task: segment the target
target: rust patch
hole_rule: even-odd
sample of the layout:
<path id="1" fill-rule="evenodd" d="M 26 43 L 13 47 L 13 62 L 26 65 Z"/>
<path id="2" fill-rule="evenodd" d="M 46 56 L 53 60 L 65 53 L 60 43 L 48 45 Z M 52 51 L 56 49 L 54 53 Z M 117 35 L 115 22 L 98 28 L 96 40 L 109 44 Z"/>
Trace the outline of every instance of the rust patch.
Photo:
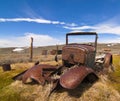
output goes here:
<path id="1" fill-rule="evenodd" d="M 46 79 L 49 75 L 51 70 L 52 71 L 57 69 L 57 67 L 55 66 L 44 64 L 39 64 L 41 65 L 36 65 L 32 67 L 24 73 L 22 79 L 23 83 L 26 83 L 26 80 L 29 78 L 36 80 L 39 84 L 44 85 L 45 81 L 45 77 Z M 49 72 L 49 73 L 46 72 L 50 71 Z"/>
<path id="2" fill-rule="evenodd" d="M 94 73 L 92 69 L 84 66 L 76 66 L 76 67 L 71 69 L 62 75 L 60 79 L 60 83 L 62 87 L 69 89 L 73 89 L 77 87 L 82 81 L 89 73 Z"/>
<path id="3" fill-rule="evenodd" d="M 107 68 L 112 64 L 112 54 L 110 53 L 106 53 L 104 60 L 104 67 Z"/>

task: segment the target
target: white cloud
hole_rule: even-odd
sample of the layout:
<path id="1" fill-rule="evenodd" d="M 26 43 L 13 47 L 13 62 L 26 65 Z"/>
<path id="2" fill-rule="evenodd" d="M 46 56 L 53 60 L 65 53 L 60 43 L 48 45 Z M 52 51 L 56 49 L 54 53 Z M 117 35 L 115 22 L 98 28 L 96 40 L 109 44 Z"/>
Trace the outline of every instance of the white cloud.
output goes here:
<path id="1" fill-rule="evenodd" d="M 77 26 L 77 24 L 73 23 L 69 24 L 65 24 L 68 26 L 73 27 Z"/>
<path id="2" fill-rule="evenodd" d="M 22 22 L 23 21 L 30 22 L 43 23 L 48 24 L 52 23 L 52 21 L 43 19 L 39 19 L 25 18 L 10 18 L 6 19 L 4 18 L 0 18 L 0 22 Z"/>
<path id="3" fill-rule="evenodd" d="M 48 35 L 41 34 L 29 33 L 25 33 L 24 36 L 18 37 L 12 37 L 8 39 L 0 39 L 0 47 L 17 47 L 30 46 L 30 38 L 33 37 L 33 42 L 34 46 L 42 46 L 55 45 L 59 43 L 59 44 L 64 43 L 58 39 L 52 37 Z"/>
<path id="4" fill-rule="evenodd" d="M 0 47 L 29 47 L 30 45 L 30 38 L 33 37 L 33 45 L 36 46 L 46 46 L 59 44 L 63 44 L 65 43 L 65 39 L 55 38 L 48 35 L 42 34 L 29 33 L 25 33 L 23 36 L 17 37 L 9 37 L 9 39 L 5 38 L 7 39 L 0 38 Z M 98 42 L 103 43 L 120 43 L 120 37 L 116 38 L 113 39 L 113 40 L 105 38 L 107 39 L 104 38 L 104 39 L 99 38 L 98 41 Z"/>
<path id="5" fill-rule="evenodd" d="M 120 25 L 116 25 L 112 24 L 114 25 L 110 24 L 112 25 L 104 24 L 98 24 L 100 25 L 88 26 L 84 26 L 76 27 L 72 27 L 64 26 L 64 28 L 74 31 L 91 31 L 99 33 L 105 33 L 116 34 L 120 35 Z"/>
<path id="6" fill-rule="evenodd" d="M 99 39 L 98 37 L 98 42 L 101 43 L 120 43 L 120 37 L 116 38 L 115 38 L 111 40 L 112 39 L 106 39 L 108 38 L 104 39 Z"/>
<path id="7" fill-rule="evenodd" d="M 35 17 L 34 19 L 30 18 L 12 18 L 8 19 L 4 18 L 0 18 L 0 22 L 24 22 L 22 21 L 28 22 L 32 22 L 44 24 L 58 24 L 63 25 L 63 28 L 68 29 L 71 31 L 75 32 L 82 31 L 92 31 L 103 34 L 105 33 L 112 34 L 120 35 L 120 25 L 117 21 L 116 18 L 112 19 L 109 20 L 104 22 L 93 25 L 78 26 L 77 24 L 73 23 L 69 24 L 64 22 L 56 21 L 47 20 L 42 18 L 36 19 Z M 34 46 L 40 46 L 55 45 L 59 43 L 60 44 L 65 42 L 65 40 L 61 40 L 56 38 L 54 38 L 48 35 L 40 34 L 30 33 L 26 33 L 21 37 L 12 37 L 8 39 L 0 39 L 0 47 L 16 47 L 29 46 L 30 44 L 30 37 L 33 37 L 34 39 Z M 112 40 L 107 39 L 103 40 L 100 40 L 100 42 L 110 42 L 117 43 L 119 42 L 120 44 L 120 37 L 117 38 Z"/>
<path id="8" fill-rule="evenodd" d="M 93 25 L 89 26 L 91 25 L 81 26 L 65 26 L 67 25 L 63 26 L 63 28 L 68 29 L 75 32 L 76 31 L 91 31 L 96 32 L 102 34 L 106 33 L 111 34 L 115 34 L 120 35 L 120 26 L 118 17 L 114 17 L 113 19 L 109 19 L 108 21 L 103 22 Z"/>
<path id="9" fill-rule="evenodd" d="M 115 26 L 117 25 L 110 25 L 103 24 L 96 26 L 96 27 L 93 31 L 100 33 L 108 33 L 120 35 L 120 25 Z"/>
<path id="10" fill-rule="evenodd" d="M 76 27 L 68 26 L 64 26 L 64 28 L 69 29 L 75 31 L 76 30 L 80 31 L 78 30 L 84 30 L 91 29 L 95 29 L 95 27 L 91 26 L 84 26 Z"/>
<path id="11" fill-rule="evenodd" d="M 71 30 L 69 31 L 72 32 L 80 32 L 78 31 L 83 32 L 81 31 L 86 32 L 84 31 L 97 32 L 99 34 L 108 34 L 109 38 L 107 39 L 106 35 L 104 39 L 104 35 L 103 37 L 102 35 L 100 39 L 98 39 L 98 42 L 105 43 L 120 43 L 120 25 L 119 21 L 120 23 L 119 19 L 120 15 L 119 17 L 115 17 L 106 21 L 96 24 L 92 25 L 87 25 L 87 24 L 84 26 L 63 26 L 63 28 Z M 116 36 L 114 39 L 109 37 L 112 35 L 111 34 Z"/>
<path id="12" fill-rule="evenodd" d="M 64 22 L 56 21 L 47 20 L 42 18 L 0 18 L 0 22 L 32 22 L 44 24 L 54 24 L 65 25 L 72 26 L 76 26 L 76 24 L 74 23 L 69 24 Z"/>

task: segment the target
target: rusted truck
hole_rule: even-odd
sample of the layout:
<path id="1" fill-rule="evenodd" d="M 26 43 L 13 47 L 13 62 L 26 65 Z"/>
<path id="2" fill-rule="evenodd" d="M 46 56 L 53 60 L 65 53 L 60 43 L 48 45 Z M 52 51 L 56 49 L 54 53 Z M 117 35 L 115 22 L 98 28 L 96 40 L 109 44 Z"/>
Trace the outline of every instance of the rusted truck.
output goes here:
<path id="1" fill-rule="evenodd" d="M 67 89 L 73 89 L 77 87 L 84 79 L 86 79 L 91 82 L 93 82 L 97 79 L 98 79 L 97 73 L 98 73 L 104 69 L 108 69 L 111 65 L 112 67 L 112 54 L 108 53 L 105 53 L 100 56 L 96 56 L 97 50 L 97 42 L 98 36 L 96 32 L 72 32 L 66 34 L 66 45 L 63 46 L 62 51 L 62 63 L 60 66 L 56 66 L 45 64 L 38 64 L 38 63 L 29 69 L 25 71 L 19 75 L 18 75 L 13 79 L 18 78 L 20 79 L 24 82 L 22 83 L 27 83 L 27 79 L 29 78 L 33 80 L 38 82 L 39 84 L 43 85 L 46 83 L 52 83 L 53 85 L 53 87 L 51 88 L 51 92 L 52 91 L 56 88 L 58 84 Z M 83 36 L 88 38 L 83 43 L 83 37 L 81 38 L 82 40 L 81 44 L 80 42 L 74 43 L 70 42 L 70 36 L 72 39 L 75 35 L 76 36 L 78 41 L 80 41 L 79 37 L 77 36 Z M 93 37 L 91 43 L 91 36 Z M 74 42 L 74 39 L 71 40 Z M 57 57 L 56 55 L 56 59 L 57 61 Z"/>

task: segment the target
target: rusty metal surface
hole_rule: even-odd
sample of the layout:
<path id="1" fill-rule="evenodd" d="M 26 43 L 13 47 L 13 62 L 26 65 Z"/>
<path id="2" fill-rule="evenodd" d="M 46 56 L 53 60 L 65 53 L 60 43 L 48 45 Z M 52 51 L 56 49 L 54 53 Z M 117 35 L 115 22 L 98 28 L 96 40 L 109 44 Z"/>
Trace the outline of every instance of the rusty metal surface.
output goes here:
<path id="1" fill-rule="evenodd" d="M 22 80 L 22 77 L 23 75 L 28 69 L 18 74 L 11 79 L 15 80 Z"/>
<path id="2" fill-rule="evenodd" d="M 62 50 L 51 50 L 50 53 L 51 55 L 55 55 L 58 54 L 58 55 L 62 54 Z"/>
<path id="3" fill-rule="evenodd" d="M 90 52 L 89 55 L 88 53 L 86 57 L 85 66 L 87 66 L 93 68 L 95 67 L 95 58 L 96 54 L 93 50 L 93 52 Z"/>
<path id="4" fill-rule="evenodd" d="M 84 64 L 85 62 L 86 60 L 87 62 L 87 56 L 91 53 L 95 53 L 95 48 L 91 46 L 85 45 L 75 44 L 72 44 L 64 46 L 62 50 L 63 50 L 62 54 L 62 58 L 63 60 L 67 60 L 69 64 L 70 63 L 72 64 L 79 63 Z M 93 60 L 92 58 L 93 61 L 92 62 L 95 60 L 95 54 L 93 54 L 94 56 Z M 89 58 L 89 60 L 88 63 L 90 60 Z"/>
<path id="5" fill-rule="evenodd" d="M 78 67 L 80 66 L 76 66 L 76 67 L 71 69 L 62 75 L 60 79 L 60 83 L 62 87 L 69 89 L 73 89 L 77 87 L 88 74 L 93 73 L 95 72 L 90 68 L 83 66 Z"/>
<path id="6" fill-rule="evenodd" d="M 39 83 L 39 84 L 44 85 L 46 81 L 53 84 L 52 85 L 51 92 L 56 88 L 59 83 L 62 87 L 69 89 L 73 89 L 77 87 L 85 78 L 89 79 L 90 81 L 94 81 L 95 78 L 97 78 L 98 78 L 95 73 L 94 69 L 95 63 L 95 59 L 97 43 L 97 33 L 93 32 L 75 32 L 66 34 L 66 45 L 61 49 L 63 50 L 58 51 L 58 46 L 56 50 L 52 50 L 51 53 L 52 54 L 56 55 L 56 61 L 57 59 L 57 55 L 62 52 L 62 58 L 63 64 L 60 66 L 56 66 L 45 64 L 40 64 L 39 66 L 39 62 L 36 62 L 35 65 L 26 71 L 25 72 L 22 76 L 22 79 L 23 83 L 26 83 L 27 79 L 29 78 L 33 79 Z M 93 35 L 95 36 L 95 40 L 94 43 L 84 44 L 76 44 L 78 43 L 73 44 L 69 44 L 68 41 L 68 36 L 70 35 Z M 104 65 L 107 67 L 111 62 L 111 58 L 110 60 L 111 55 L 107 53 L 105 58 Z M 44 51 L 44 55 L 48 52 Z M 93 76 L 95 75 L 95 77 Z M 19 75 L 18 76 L 19 78 Z"/>
<path id="7" fill-rule="evenodd" d="M 97 49 L 97 42 L 98 36 L 96 32 L 70 32 L 72 33 L 67 33 L 66 36 L 66 45 L 68 45 L 68 36 L 75 35 L 95 35 L 95 43 L 94 48 L 95 46 L 95 52 Z"/>
<path id="8" fill-rule="evenodd" d="M 45 81 L 45 77 L 46 79 L 48 75 L 49 76 L 50 73 L 49 72 L 51 71 L 49 70 L 53 71 L 51 70 L 55 70 L 58 68 L 55 66 L 44 64 L 39 64 L 41 65 L 36 65 L 27 70 L 23 75 L 22 79 L 23 83 L 26 83 L 27 79 L 30 78 L 34 79 L 35 80 L 39 83 L 43 85 L 44 85 Z M 46 72 L 49 71 L 48 73 L 45 73 L 45 71 L 46 69 Z"/>
<path id="9" fill-rule="evenodd" d="M 79 48 L 74 47 L 76 48 L 70 46 L 70 48 L 68 45 L 67 47 L 63 47 L 62 58 L 64 60 L 66 60 L 70 63 L 74 64 L 74 62 L 80 63 L 84 63 L 85 59 L 85 52 L 84 48 L 83 50 Z"/>
<path id="10" fill-rule="evenodd" d="M 112 54 L 110 53 L 106 53 L 104 60 L 104 67 L 107 68 L 112 64 Z"/>
<path id="11" fill-rule="evenodd" d="M 57 51 L 58 50 L 51 50 L 50 53 L 51 55 L 55 55 Z"/>

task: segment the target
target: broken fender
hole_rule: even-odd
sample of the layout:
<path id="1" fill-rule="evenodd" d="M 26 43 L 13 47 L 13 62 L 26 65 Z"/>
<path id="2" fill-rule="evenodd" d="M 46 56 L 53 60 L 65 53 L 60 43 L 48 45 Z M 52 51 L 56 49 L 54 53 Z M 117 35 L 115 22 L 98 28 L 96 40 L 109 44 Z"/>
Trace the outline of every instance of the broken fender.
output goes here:
<path id="1" fill-rule="evenodd" d="M 112 54 L 110 53 L 106 53 L 104 60 L 104 66 L 105 68 L 109 68 L 110 65 L 112 65 Z"/>
<path id="2" fill-rule="evenodd" d="M 92 69 L 85 66 L 77 66 L 73 68 L 68 71 L 61 76 L 60 81 L 61 86 L 68 89 L 73 89 L 77 87 L 83 80 L 88 74 L 94 73 L 94 71 Z"/>

